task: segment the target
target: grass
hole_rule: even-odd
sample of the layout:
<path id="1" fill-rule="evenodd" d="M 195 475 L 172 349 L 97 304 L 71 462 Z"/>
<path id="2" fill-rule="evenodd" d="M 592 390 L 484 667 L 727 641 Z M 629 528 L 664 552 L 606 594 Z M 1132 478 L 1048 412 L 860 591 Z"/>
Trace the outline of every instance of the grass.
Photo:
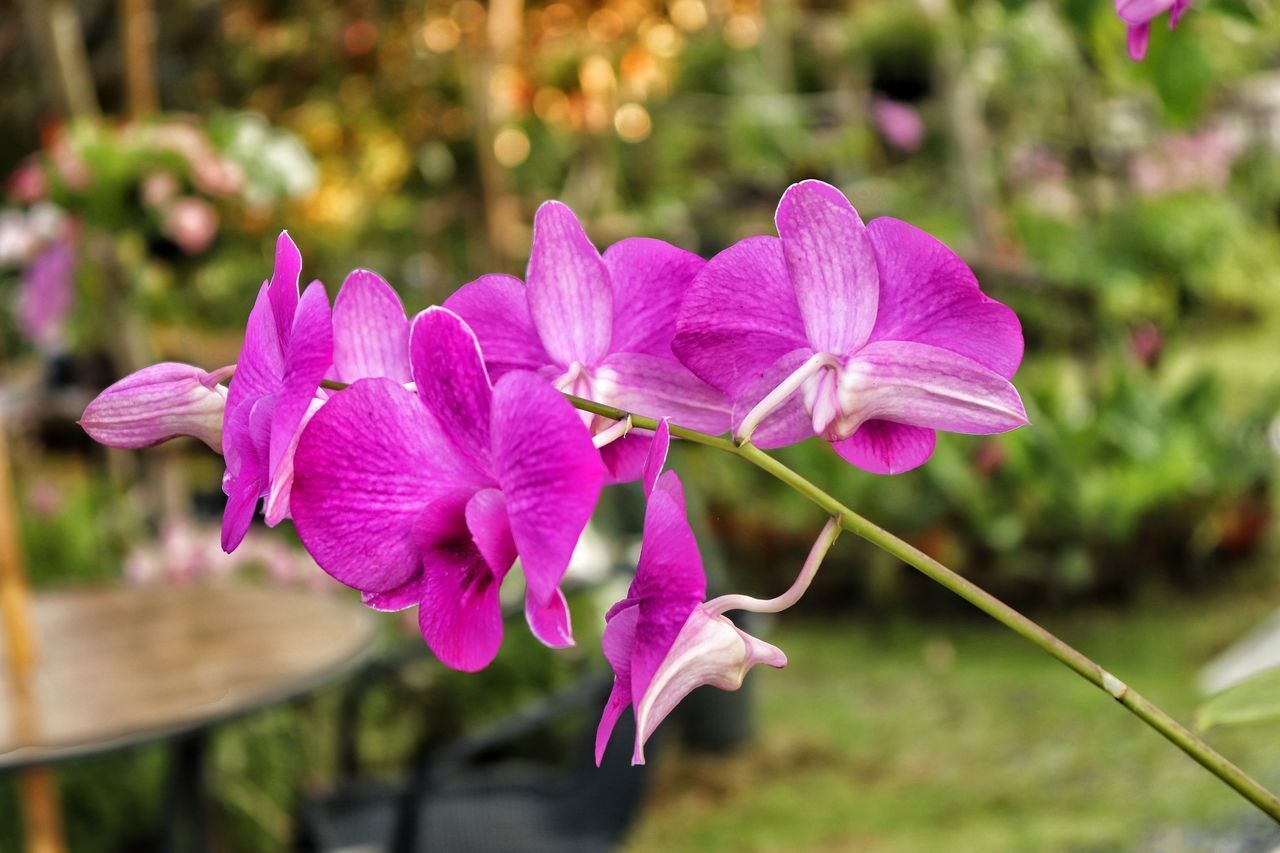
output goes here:
<path id="1" fill-rule="evenodd" d="M 1102 694 L 1006 630 L 976 619 L 942 624 L 898 621 L 783 622 L 772 637 L 791 657 L 787 672 L 753 672 L 759 707 L 759 739 L 729 759 L 668 754 L 654 795 L 628 846 L 631 851 L 877 851 L 1128 850 L 1171 828 L 1228 824 L 1245 816 L 1250 808 L 1231 791 Z M 1181 719 L 1191 721 L 1198 698 L 1193 684 L 1197 668 L 1275 606 L 1254 589 L 1199 600 L 1153 600 L 1134 610 L 1076 615 L 1050 627 Z M 1211 732 L 1209 741 L 1273 789 L 1280 784 L 1280 740 L 1275 727 L 1260 726 Z"/>

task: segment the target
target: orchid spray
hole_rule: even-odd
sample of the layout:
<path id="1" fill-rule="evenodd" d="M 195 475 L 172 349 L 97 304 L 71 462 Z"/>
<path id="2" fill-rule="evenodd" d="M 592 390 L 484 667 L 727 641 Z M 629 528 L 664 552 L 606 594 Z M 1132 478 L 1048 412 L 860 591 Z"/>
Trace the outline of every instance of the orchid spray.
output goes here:
<path id="1" fill-rule="evenodd" d="M 657 240 L 627 239 L 599 253 L 567 206 L 550 201 L 538 211 L 527 278 L 484 276 L 410 320 L 388 283 L 366 270 L 348 275 L 332 307 L 319 281 L 299 293 L 301 255 L 287 234 L 278 241 L 275 269 L 252 308 L 239 364 L 209 372 L 173 362 L 148 367 L 106 389 L 85 411 L 82 427 L 104 445 L 139 448 L 180 435 L 195 436 L 226 457 L 223 548 L 235 549 L 262 501 L 268 525 L 292 516 L 302 543 L 322 568 L 379 611 L 416 607 L 423 640 L 446 666 L 470 672 L 487 666 L 500 651 L 503 630 L 497 590 L 517 565 L 525 583 L 525 616 L 533 636 L 554 649 L 574 644 L 561 579 L 604 484 L 640 479 L 647 501 L 640 555 L 629 593 L 606 613 L 602 648 L 615 680 L 598 728 L 596 754 L 602 756 L 618 718 L 631 707 L 637 721 L 633 762 L 644 762 L 644 744 L 671 710 L 697 685 L 735 690 L 754 666 L 786 667 L 783 651 L 738 629 L 725 614 L 734 610 L 778 612 L 800 600 L 840 531 L 849 531 L 890 553 L 977 607 L 1105 692 L 1270 816 L 1280 821 L 1280 800 L 1124 682 L 1034 622 L 918 549 L 873 523 L 762 450 L 820 437 L 845 461 L 874 474 L 891 475 L 923 465 L 933 453 L 935 432 L 1000 433 L 1028 424 L 1013 380 L 1024 344 L 1016 315 L 984 294 L 966 264 L 935 238 L 901 221 L 881 218 L 866 224 L 839 189 L 807 180 L 784 193 L 777 212 L 777 236 L 748 237 L 707 261 Z M 755 465 L 816 505 L 828 519 L 789 591 L 769 600 L 735 593 L 710 600 L 678 473 L 664 469 L 672 438 L 708 447 Z"/>

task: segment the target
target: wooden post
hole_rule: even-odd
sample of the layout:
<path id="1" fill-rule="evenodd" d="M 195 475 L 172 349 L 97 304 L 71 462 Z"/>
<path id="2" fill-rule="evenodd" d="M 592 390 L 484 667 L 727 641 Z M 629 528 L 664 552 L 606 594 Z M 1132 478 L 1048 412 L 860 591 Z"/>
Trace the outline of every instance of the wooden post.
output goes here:
<path id="1" fill-rule="evenodd" d="M 128 110 L 131 118 L 138 119 L 155 113 L 159 108 L 159 101 L 155 62 L 156 16 L 152 0 L 122 0 L 120 8 L 123 60 L 125 74 Z"/>
<path id="2" fill-rule="evenodd" d="M 101 113 L 90 70 L 78 14 L 71 0 L 23 0 L 22 5 L 27 27 L 41 68 L 41 78 L 50 86 L 65 115 L 70 116 L 95 116 Z"/>
<path id="3" fill-rule="evenodd" d="M 8 441 L 4 421 L 0 418 L 0 613 L 3 617 L 9 674 L 19 703 L 28 697 L 36 662 L 35 634 L 30 617 L 30 599 L 20 538 L 21 533 L 13 488 Z M 19 777 L 20 795 L 28 853 L 62 853 L 66 850 L 55 779 L 47 767 L 35 767 L 22 771 Z"/>

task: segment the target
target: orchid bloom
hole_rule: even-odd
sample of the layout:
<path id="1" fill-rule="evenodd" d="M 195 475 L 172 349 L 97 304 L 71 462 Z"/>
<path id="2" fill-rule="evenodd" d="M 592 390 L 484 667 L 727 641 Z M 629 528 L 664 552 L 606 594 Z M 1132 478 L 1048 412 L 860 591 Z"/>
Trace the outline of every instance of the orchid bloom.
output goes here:
<path id="1" fill-rule="evenodd" d="M 331 397 L 311 419 L 298 444 L 293 465 L 292 514 L 301 540 L 322 568 L 342 583 L 362 591 L 365 604 L 386 611 L 419 605 L 419 626 L 427 643 L 443 664 L 471 672 L 487 666 L 497 654 L 503 634 L 499 587 L 519 554 L 526 582 L 525 614 L 532 632 L 552 648 L 573 645 L 567 607 L 559 586 L 573 549 L 595 505 L 605 472 L 586 427 L 570 404 L 544 380 L 527 371 L 511 371 L 492 384 L 475 335 L 462 319 L 445 308 L 433 307 L 419 314 L 412 323 L 409 346 L 414 392 L 392 379 L 363 379 Z"/>
<path id="2" fill-rule="evenodd" d="M 1127 38 L 1129 54 L 1134 61 L 1139 61 L 1144 58 L 1149 42 L 1151 20 L 1168 11 L 1170 18 L 1170 30 L 1176 29 L 1181 16 L 1190 5 L 1191 0 L 1115 0 L 1116 14 L 1126 23 L 1128 33 Z"/>
<path id="3" fill-rule="evenodd" d="M 20 331 L 38 349 L 47 353 L 55 351 L 64 344 L 65 324 L 73 306 L 75 293 L 74 282 L 76 255 L 74 246 L 69 239 L 63 238 L 43 248 L 34 258 L 23 272 L 17 299 L 16 314 Z"/>
<path id="4" fill-rule="evenodd" d="M 228 497 L 222 528 L 222 546 L 229 553 L 240 543 L 250 524 L 260 499 L 266 498 L 265 515 L 272 526 L 287 516 L 293 452 L 304 421 L 317 408 L 317 391 L 333 361 L 334 342 L 329 302 L 323 284 L 315 280 L 299 298 L 301 255 L 286 231 L 277 240 L 275 265 L 271 279 L 262 285 L 247 324 L 245 339 L 227 398 L 223 437 L 226 472 L 222 486 Z"/>
<path id="5" fill-rule="evenodd" d="M 932 455 L 938 430 L 975 434 L 1001 433 L 1028 423 L 1023 405 L 1010 380 L 1020 363 L 1023 347 L 1020 325 L 1011 309 L 986 297 L 963 261 L 930 235 L 901 221 L 882 217 L 865 226 L 850 202 L 832 185 L 810 180 L 791 186 L 781 199 L 776 218 L 779 237 L 749 237 L 715 256 L 695 279 L 681 310 L 672 349 L 694 373 L 734 400 L 733 421 L 737 438 L 770 449 L 820 435 L 847 461 L 872 473 L 895 474 L 918 467 Z"/>
<path id="6" fill-rule="evenodd" d="M 726 599 L 705 603 L 706 580 L 696 542 L 687 520 L 682 483 L 674 471 L 660 473 L 670 441 L 666 418 L 660 422 L 642 474 L 648 501 L 644 522 L 642 546 L 635 577 L 626 597 L 607 612 L 602 645 L 616 678 L 596 733 L 596 761 L 599 765 L 617 721 L 628 705 L 633 707 L 636 719 L 636 736 L 632 764 L 644 764 L 644 744 L 675 706 L 696 687 L 707 684 L 726 690 L 737 690 L 751 666 L 761 663 L 778 668 L 786 667 L 786 656 L 778 649 L 738 629 L 722 612 L 741 604 L 729 599 L 729 607 L 719 606 Z"/>
<path id="7" fill-rule="evenodd" d="M 78 423 L 95 441 L 112 447 L 134 449 L 151 446 L 182 435 L 198 438 L 216 452 L 222 453 L 222 433 L 227 390 L 219 383 L 231 373 L 231 367 L 210 373 L 186 364 L 166 362 L 149 366 L 122 379 L 107 388 L 90 403 Z"/>
<path id="8" fill-rule="evenodd" d="M 572 211 L 560 202 L 549 201 L 537 210 L 526 282 L 506 275 L 486 275 L 461 288 L 444 302 L 474 329 L 494 380 L 513 370 L 536 371 L 562 391 L 646 416 L 669 416 L 680 425 L 718 435 L 729 427 L 729 405 L 722 394 L 693 375 L 670 352 L 676 314 L 686 288 L 705 263 L 700 257 L 656 239 L 632 238 L 616 243 L 600 255 Z M 633 434 L 605 446 L 601 453 L 616 482 L 636 479 L 647 449 L 648 440 Z M 587 417 L 596 433 L 609 428 L 607 419 Z"/>

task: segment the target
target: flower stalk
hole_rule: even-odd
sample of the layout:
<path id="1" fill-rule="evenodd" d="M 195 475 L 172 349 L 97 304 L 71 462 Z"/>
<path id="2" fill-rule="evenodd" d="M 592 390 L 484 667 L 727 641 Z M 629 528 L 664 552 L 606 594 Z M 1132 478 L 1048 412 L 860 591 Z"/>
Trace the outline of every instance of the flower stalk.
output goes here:
<path id="1" fill-rule="evenodd" d="M 673 436 L 739 456 L 812 501 L 839 522 L 838 528 L 850 531 L 896 557 L 964 599 L 1060 662 L 1085 680 L 1098 687 L 1272 819 L 1280 823 L 1280 798 L 1149 700 L 1051 632 L 907 542 L 871 522 L 792 469 L 747 442 L 740 443 L 671 424 L 670 431 Z M 656 429 L 657 421 L 566 394 L 575 408 L 617 420 L 629 418 L 636 429 Z"/>

